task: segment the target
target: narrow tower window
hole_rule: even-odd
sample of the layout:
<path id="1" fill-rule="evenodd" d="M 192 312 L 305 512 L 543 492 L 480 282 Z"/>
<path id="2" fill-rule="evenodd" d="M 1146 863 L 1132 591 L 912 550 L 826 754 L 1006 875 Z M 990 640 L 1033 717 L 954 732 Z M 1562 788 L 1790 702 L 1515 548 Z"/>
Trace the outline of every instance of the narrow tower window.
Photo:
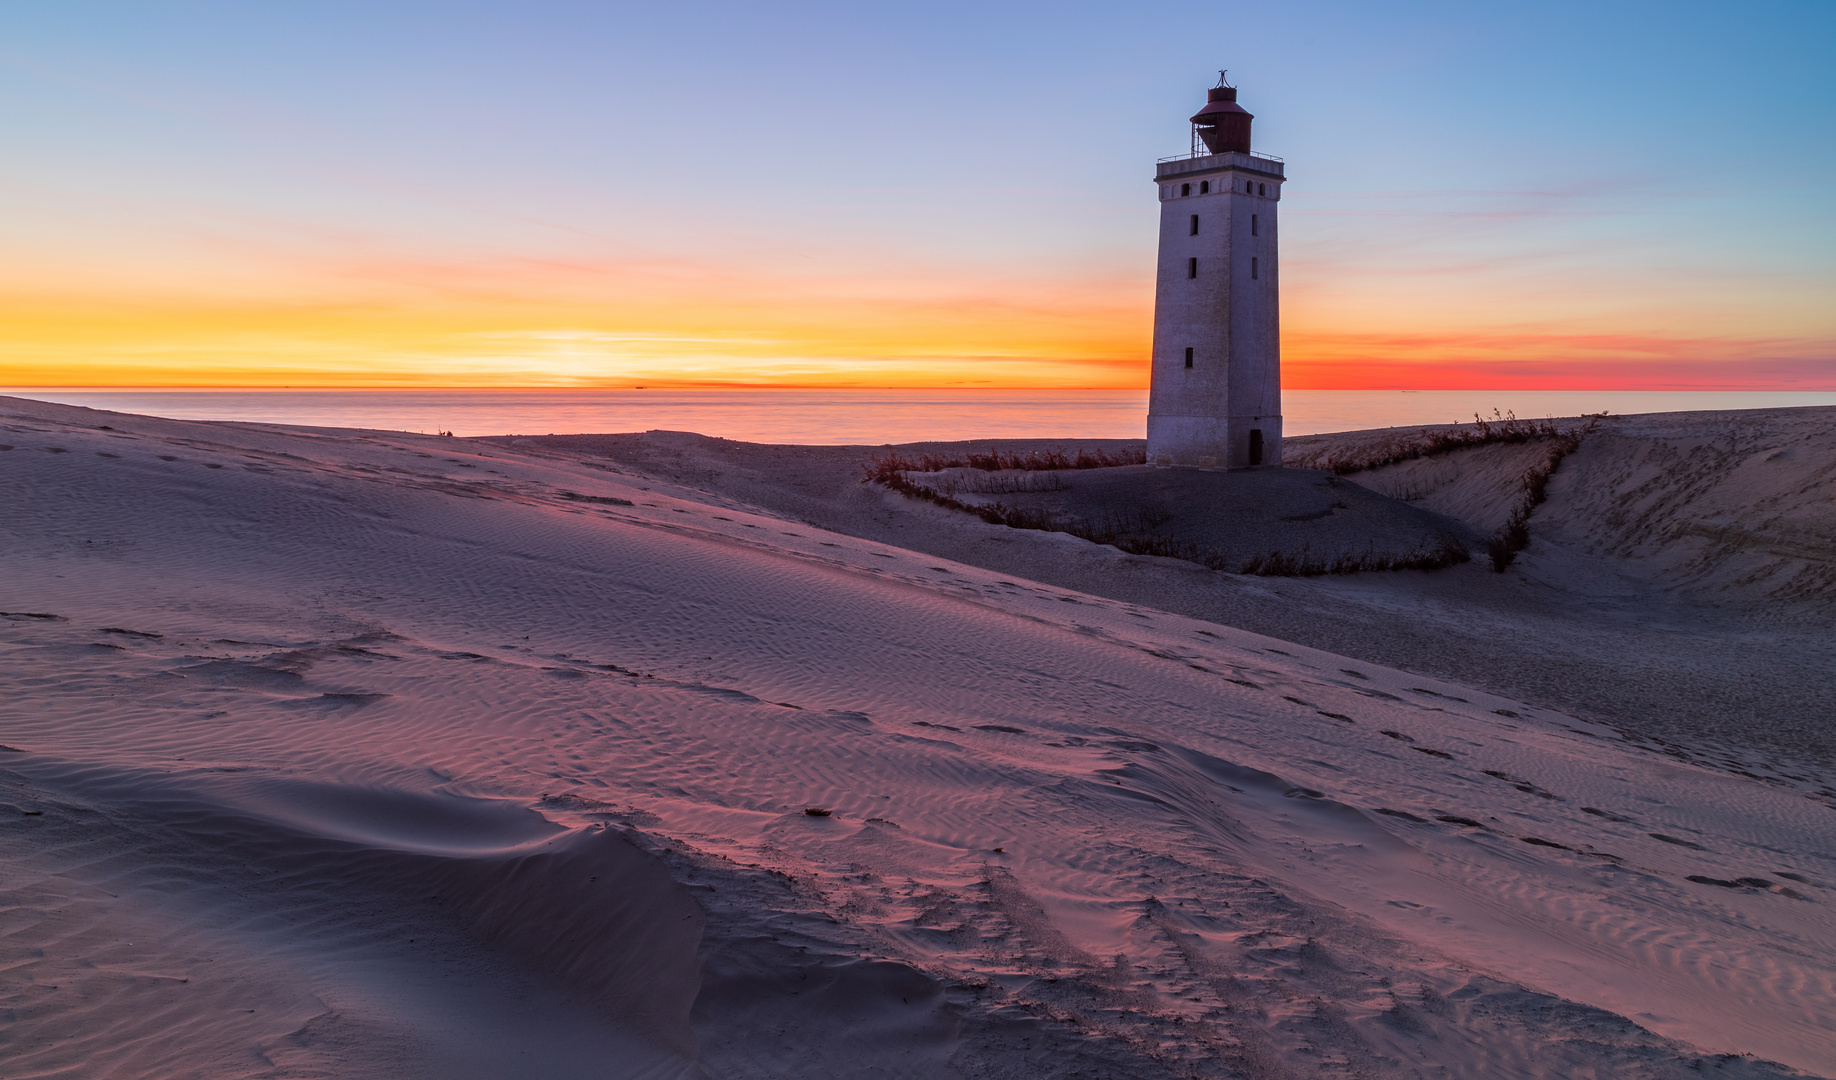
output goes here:
<path id="1" fill-rule="evenodd" d="M 1257 185 L 1258 189 L 1258 195 L 1262 196 L 1266 196 L 1267 193 L 1266 188 L 1266 184 L 1259 184 Z"/>
<path id="2" fill-rule="evenodd" d="M 1194 367 L 1194 349 L 1188 346 L 1185 350 L 1185 367 L 1189 369 Z"/>
<path id="3" fill-rule="evenodd" d="M 1249 436 L 1249 466 L 1259 466 L 1263 463 L 1264 451 L 1264 444 L 1263 431 L 1259 429 L 1251 429 Z"/>
<path id="4" fill-rule="evenodd" d="M 1252 256 L 1251 263 L 1251 276 L 1253 280 L 1259 278 L 1259 271 L 1258 258 Z M 1192 261 L 1196 264 L 1196 259 Z"/>
<path id="5" fill-rule="evenodd" d="M 1181 196 L 1189 196 L 1191 193 L 1191 186 L 1189 183 L 1181 184 L 1181 190 L 1180 192 Z"/>
<path id="6" fill-rule="evenodd" d="M 1198 260 L 1195 256 L 1188 259 L 1188 278 L 1197 278 Z"/>
<path id="7" fill-rule="evenodd" d="M 1190 220 L 1190 226 L 1189 235 L 1199 235 L 1199 215 L 1191 215 Z"/>
<path id="8" fill-rule="evenodd" d="M 1209 181 L 1202 181 L 1200 187 L 1200 193 L 1205 194 L 1209 193 Z"/>
<path id="9" fill-rule="evenodd" d="M 1252 214 L 1251 219 L 1251 233 L 1253 237 L 1259 235 L 1259 228 L 1258 215 Z"/>

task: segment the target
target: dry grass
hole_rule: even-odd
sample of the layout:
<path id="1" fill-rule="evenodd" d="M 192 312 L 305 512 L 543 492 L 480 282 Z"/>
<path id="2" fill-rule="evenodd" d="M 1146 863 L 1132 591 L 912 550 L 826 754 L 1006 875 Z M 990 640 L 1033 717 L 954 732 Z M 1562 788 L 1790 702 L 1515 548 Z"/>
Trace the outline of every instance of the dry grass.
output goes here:
<path id="1" fill-rule="evenodd" d="M 1299 555 L 1275 552 L 1253 557 L 1240 565 L 1220 554 L 1204 551 L 1196 543 L 1153 534 L 1170 516 L 1166 513 L 1137 508 L 1114 508 L 1097 520 L 1061 520 L 1044 510 L 1006 506 L 999 502 L 975 506 L 953 497 L 958 489 L 942 490 L 910 479 L 905 470 L 933 472 L 948 468 L 980 467 L 958 463 L 940 465 L 937 458 L 906 459 L 891 453 L 868 466 L 863 482 L 879 483 L 903 495 L 976 516 L 990 523 L 1012 528 L 1065 533 L 1096 544 L 1112 546 L 1129 554 L 1175 558 L 1197 563 L 1219 571 L 1267 576 L 1312 576 L 1378 570 L 1437 569 L 1471 560 L 1465 546 L 1450 536 L 1404 555 L 1377 554 L 1374 548 L 1358 555 L 1344 554 L 1329 558 L 1310 554 L 1305 547 Z M 1061 489 L 1057 486 L 1046 488 L 1015 487 L 1015 491 Z"/>
<path id="2" fill-rule="evenodd" d="M 991 450 L 979 453 L 972 451 L 962 457 L 924 454 L 909 458 L 894 452 L 873 460 L 866 468 L 870 480 L 884 482 L 885 474 L 911 472 L 939 472 L 947 469 L 970 468 L 985 471 L 1019 470 L 1036 471 L 1106 468 L 1146 463 L 1145 451 L 1119 452 L 1080 450 L 1072 454 L 1060 448 L 1050 450 L 1016 453 Z"/>
<path id="3" fill-rule="evenodd" d="M 1559 440 L 1569 435 L 1555 420 L 1521 420 L 1512 413 L 1494 410 L 1494 417 L 1488 420 L 1476 414 L 1473 426 L 1459 425 L 1437 430 L 1424 429 L 1411 433 L 1400 433 L 1385 441 L 1354 447 L 1329 448 L 1310 455 L 1289 455 L 1287 463 L 1290 467 L 1313 468 L 1345 475 L 1417 459 L 1490 444 L 1518 444 L 1541 440 Z M 1591 430 L 1605 414 L 1591 415 L 1585 430 Z"/>
<path id="4" fill-rule="evenodd" d="M 1529 543 L 1528 518 L 1546 500 L 1548 478 L 1608 414 L 1585 414 L 1586 425 L 1564 428 L 1553 419 L 1530 422 L 1496 410 L 1490 420 L 1475 414 L 1473 426 L 1455 425 L 1449 428 L 1399 434 L 1386 441 L 1354 447 L 1328 448 L 1310 455 L 1289 455 L 1289 466 L 1321 469 L 1344 475 L 1491 444 L 1547 443 L 1546 454 L 1522 474 L 1519 500 L 1506 524 L 1486 541 L 1494 571 L 1505 572 Z"/>
<path id="5" fill-rule="evenodd" d="M 1113 512 L 1096 521 L 1071 520 L 1062 522 L 1044 511 L 1025 508 L 1010 508 L 997 503 L 987 506 L 970 507 L 969 511 L 990 522 L 1014 528 L 1065 533 L 1096 544 L 1112 546 L 1131 554 L 1179 558 L 1197 562 L 1203 559 L 1197 546 L 1191 543 L 1153 535 L 1151 530 L 1167 520 L 1168 515 L 1144 510 Z"/>
<path id="6" fill-rule="evenodd" d="M 1471 555 L 1466 546 L 1453 537 L 1443 537 L 1434 546 L 1424 545 L 1406 554 L 1379 554 L 1372 548 L 1361 554 L 1344 553 L 1330 559 L 1312 554 L 1305 546 L 1298 555 L 1280 551 L 1252 557 L 1234 572 L 1261 576 L 1317 576 L 1354 573 L 1366 571 L 1433 570 L 1471 561 Z"/>
<path id="7" fill-rule="evenodd" d="M 964 503 L 947 493 L 909 479 L 904 468 L 899 467 L 905 462 L 896 453 L 875 460 L 867 467 L 863 483 L 878 483 L 908 497 L 930 502 L 950 509 L 980 514 L 982 509 Z"/>
<path id="8" fill-rule="evenodd" d="M 945 494 L 1012 494 L 1045 493 L 1067 490 L 1070 486 L 1062 471 L 1010 472 L 984 472 L 976 471 L 955 473 L 930 479 L 928 485 Z"/>
<path id="9" fill-rule="evenodd" d="M 1159 555 L 1198 560 L 1199 553 L 1195 545 L 1144 534 L 1166 520 L 1166 515 L 1140 510 L 1113 513 L 1096 522 L 1075 521 L 1061 522 L 1045 511 L 1031 508 L 1008 507 L 999 502 L 977 505 L 962 502 L 949 493 L 912 481 L 902 471 L 872 471 L 866 481 L 876 482 L 907 496 L 976 516 L 987 522 L 1012 528 L 1066 533 L 1094 543 L 1110 545 L 1133 554 Z"/>
<path id="10" fill-rule="evenodd" d="M 1528 520 L 1534 510 L 1546 500 L 1548 479 L 1559 467 L 1564 458 L 1575 451 L 1598 424 L 1600 417 L 1593 417 L 1586 426 L 1550 437 L 1545 456 L 1522 475 L 1520 500 L 1505 525 L 1486 542 L 1494 571 L 1502 573 L 1510 567 L 1519 553 L 1529 545 Z"/>

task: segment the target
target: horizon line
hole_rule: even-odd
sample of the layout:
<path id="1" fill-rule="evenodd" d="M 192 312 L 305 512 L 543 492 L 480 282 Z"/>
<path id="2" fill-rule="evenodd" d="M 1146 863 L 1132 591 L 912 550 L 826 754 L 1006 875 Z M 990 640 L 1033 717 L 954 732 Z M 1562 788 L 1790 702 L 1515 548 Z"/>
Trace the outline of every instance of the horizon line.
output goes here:
<path id="1" fill-rule="evenodd" d="M 1148 386 L 1057 386 L 1026 384 L 982 385 L 798 383 L 768 382 L 752 383 L 698 381 L 694 382 L 603 385 L 563 384 L 445 383 L 436 384 L 416 383 L 389 384 L 361 383 L 239 384 L 226 383 L 168 384 L 43 384 L 0 386 L 0 395 L 34 392 L 84 393 L 97 392 L 156 392 L 417 391 L 530 391 L 567 392 L 571 391 L 732 390 L 762 391 L 779 390 L 1011 392 L 1076 392 L 1147 393 Z M 1685 384 L 1654 387 L 1648 384 L 1621 386 L 1423 386 L 1401 385 L 1367 386 L 1287 386 L 1283 392 L 1360 392 L 1367 393 L 1484 392 L 1513 393 L 1776 393 L 1836 394 L 1836 385 L 1825 387 Z"/>

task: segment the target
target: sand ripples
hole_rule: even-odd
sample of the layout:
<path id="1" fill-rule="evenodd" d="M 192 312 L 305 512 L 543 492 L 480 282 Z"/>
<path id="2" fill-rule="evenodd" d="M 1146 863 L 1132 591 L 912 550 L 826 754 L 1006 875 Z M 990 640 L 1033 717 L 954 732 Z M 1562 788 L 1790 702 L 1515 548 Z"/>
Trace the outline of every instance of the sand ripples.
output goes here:
<path id="1" fill-rule="evenodd" d="M 1124 1075 L 1667 1076 L 1697 1052 L 1672 1038 L 1824 1069 L 1833 1017 L 1829 868 L 1815 856 L 1829 811 L 1797 791 L 1712 772 L 1616 741 L 1609 730 L 1432 681 L 1216 627 L 951 566 L 696 498 L 692 491 L 451 442 L 487 476 L 461 481 L 428 473 L 426 441 L 256 433 L 161 459 L 182 424 L 120 420 L 112 433 L 59 429 L 60 445 L 105 439 L 115 456 L 35 455 L 41 492 L 71 491 L 58 522 L 9 520 L 17 577 L 3 606 L 62 618 L 0 621 L 8 718 L 0 795 L 19 815 L 3 916 L 14 1023 L 8 1076 L 517 1075 L 517 1055 L 537 1054 L 546 1076 L 626 1076 L 941 1075 L 968 1067 L 1050 1076 L 1077 1067 Z M 259 459 L 293 471 L 200 470 L 207 455 Z M 72 545 L 102 529 L 135 541 L 101 556 Z M 1734 1076 L 1782 1073 L 1730 1057 Z M 559 491 L 630 500 L 583 507 Z"/>

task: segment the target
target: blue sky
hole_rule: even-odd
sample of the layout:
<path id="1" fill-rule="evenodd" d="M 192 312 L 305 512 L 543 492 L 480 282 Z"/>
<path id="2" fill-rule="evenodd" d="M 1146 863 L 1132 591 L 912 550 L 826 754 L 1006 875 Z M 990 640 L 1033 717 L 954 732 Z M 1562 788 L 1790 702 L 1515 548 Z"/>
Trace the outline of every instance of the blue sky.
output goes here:
<path id="1" fill-rule="evenodd" d="M 195 361 L 234 340 L 248 368 L 268 341 L 279 365 L 373 357 L 437 376 L 441 355 L 475 375 L 467 334 L 708 339 L 722 364 L 769 363 L 742 339 L 769 337 L 771 356 L 815 365 L 903 363 L 953 371 L 976 359 L 1015 358 L 1015 373 L 1081 371 L 1100 383 L 1144 356 L 1154 237 L 1153 160 L 1186 149 L 1186 118 L 1223 66 L 1256 116 L 1257 148 L 1287 158 L 1291 179 L 1283 205 L 1284 315 L 1290 363 L 1339 370 L 1492 365 L 1507 375 L 1616 362 L 1647 381 L 1665 367 L 1735 384 L 1743 370 L 1836 383 L 1836 63 L 1836 3 L 1092 4 L 110 3 L 75 1 L 0 9 L 0 240 L 1 365 L 88 364 L 109 377 Z M 365 326 L 316 344 L 301 305 L 327 314 L 362 309 Z M 447 308 L 501 311 L 495 321 L 439 320 Z M 375 335 L 391 325 L 412 341 L 395 359 Z M 607 347 L 607 372 L 641 360 Z"/>

